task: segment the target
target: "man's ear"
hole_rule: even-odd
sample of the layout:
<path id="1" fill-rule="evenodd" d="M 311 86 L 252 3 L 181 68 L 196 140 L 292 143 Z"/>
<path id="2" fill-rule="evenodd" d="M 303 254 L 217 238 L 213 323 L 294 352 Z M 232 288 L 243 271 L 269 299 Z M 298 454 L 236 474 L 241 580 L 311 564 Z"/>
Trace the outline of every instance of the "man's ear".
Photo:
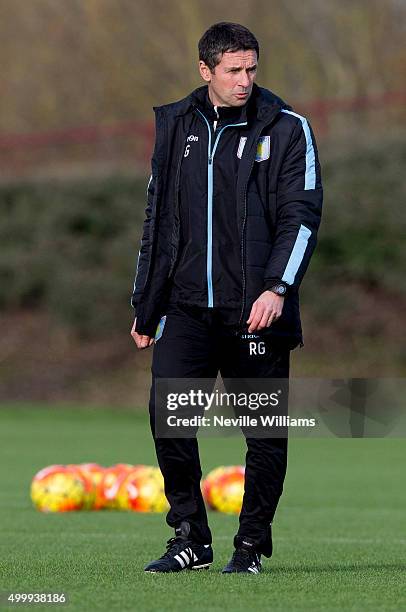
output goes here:
<path id="1" fill-rule="evenodd" d="M 212 74 L 208 66 L 201 60 L 199 62 L 199 71 L 202 78 L 202 79 L 208 83 L 211 82 L 212 76 Z"/>

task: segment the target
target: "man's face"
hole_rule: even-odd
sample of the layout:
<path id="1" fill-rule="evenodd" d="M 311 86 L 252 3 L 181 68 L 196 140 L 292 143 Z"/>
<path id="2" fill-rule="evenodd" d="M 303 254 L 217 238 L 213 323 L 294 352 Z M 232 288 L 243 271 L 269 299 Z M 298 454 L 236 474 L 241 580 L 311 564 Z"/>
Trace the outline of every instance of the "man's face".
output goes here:
<path id="1" fill-rule="evenodd" d="M 257 62 L 257 55 L 255 50 L 242 50 L 234 52 L 226 52 L 222 55 L 221 60 L 216 66 L 213 74 L 202 60 L 199 63 L 199 68 L 202 78 L 208 83 L 209 91 L 209 96 L 213 105 L 226 106 L 241 106 L 245 104 L 251 94 L 254 81 L 256 76 Z"/>

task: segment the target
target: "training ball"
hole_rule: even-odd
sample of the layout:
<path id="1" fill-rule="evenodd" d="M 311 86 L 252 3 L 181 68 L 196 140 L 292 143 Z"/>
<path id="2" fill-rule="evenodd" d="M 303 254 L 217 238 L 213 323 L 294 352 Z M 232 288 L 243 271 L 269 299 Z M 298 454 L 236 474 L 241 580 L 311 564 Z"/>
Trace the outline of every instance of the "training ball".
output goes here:
<path id="1" fill-rule="evenodd" d="M 244 491 L 244 480 L 245 468 L 242 466 L 222 466 L 210 472 L 204 481 L 202 487 L 204 499 L 210 508 L 225 513 L 234 514 L 238 514 L 241 510 Z"/>
<path id="2" fill-rule="evenodd" d="M 139 512 L 163 512 L 169 510 L 169 505 L 165 496 L 163 478 L 159 468 L 152 466 L 138 465 L 121 479 L 116 497 L 117 507 L 122 510 L 129 510 Z"/>
<path id="3" fill-rule="evenodd" d="M 86 509 L 89 502 L 89 488 L 84 478 L 79 471 L 71 467 L 60 465 L 53 465 L 39 471 L 34 477 L 31 484 L 31 498 L 34 505 L 39 511 L 46 512 L 63 512 Z"/>
<path id="4" fill-rule="evenodd" d="M 103 498 L 101 494 L 101 484 L 104 476 L 105 468 L 96 463 L 83 463 L 67 467 L 72 467 L 78 470 L 86 482 L 88 491 L 87 496 L 87 503 L 86 505 L 87 509 L 97 510 L 101 508 L 103 503 Z"/>
<path id="5" fill-rule="evenodd" d="M 106 468 L 96 463 L 83 463 L 76 466 L 91 485 L 93 490 L 93 499 L 91 509 L 98 510 L 102 508 L 104 503 L 104 496 L 102 492 L 102 483 L 104 476 Z"/>
<path id="6" fill-rule="evenodd" d="M 117 495 L 121 483 L 124 478 L 130 471 L 134 469 L 134 466 L 130 464 L 122 464 L 120 463 L 104 469 L 104 473 L 99 486 L 98 508 L 113 509 L 118 508 Z"/>

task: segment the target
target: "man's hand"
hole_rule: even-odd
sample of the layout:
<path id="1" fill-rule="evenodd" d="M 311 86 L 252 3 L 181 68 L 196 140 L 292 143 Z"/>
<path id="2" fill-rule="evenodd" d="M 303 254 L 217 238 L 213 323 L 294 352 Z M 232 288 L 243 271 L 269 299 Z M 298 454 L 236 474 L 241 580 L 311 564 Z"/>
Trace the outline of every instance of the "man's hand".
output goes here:
<path id="1" fill-rule="evenodd" d="M 143 335 L 141 335 L 136 332 L 136 318 L 135 318 L 133 326 L 131 330 L 131 335 L 133 338 L 136 344 L 139 349 L 143 349 L 148 347 L 154 342 L 154 338 L 149 336 Z"/>
<path id="2" fill-rule="evenodd" d="M 284 296 L 280 296 L 269 290 L 265 290 L 253 304 L 251 310 L 249 318 L 247 321 L 249 333 L 268 327 L 281 316 L 284 300 Z"/>

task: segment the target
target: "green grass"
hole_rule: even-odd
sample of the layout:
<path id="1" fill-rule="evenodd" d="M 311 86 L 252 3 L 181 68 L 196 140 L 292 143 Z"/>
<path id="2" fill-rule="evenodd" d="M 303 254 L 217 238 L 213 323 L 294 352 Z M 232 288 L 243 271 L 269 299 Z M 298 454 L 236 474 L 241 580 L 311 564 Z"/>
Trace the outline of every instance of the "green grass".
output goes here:
<path id="1" fill-rule="evenodd" d="M 162 576 L 142 573 L 144 564 L 161 553 L 166 539 L 172 535 L 162 516 L 112 512 L 43 515 L 32 508 L 29 496 L 29 482 L 37 470 L 52 463 L 70 463 L 96 461 L 106 465 L 117 462 L 156 463 L 145 415 L 137 413 L 90 409 L 27 407 L 5 407 L 0 413 L 1 482 L 0 513 L 0 590 L 5 591 L 67 592 L 69 599 L 68 610 L 210 611 L 271 609 L 287 611 L 300 610 L 405 610 L 404 587 L 406 541 L 404 469 L 405 461 L 404 441 L 393 439 L 348 440 L 344 439 L 291 439 L 290 444 L 289 467 L 284 493 L 274 524 L 275 551 L 272 560 L 265 560 L 263 573 L 258 576 L 223 576 L 219 572 L 232 551 L 232 538 L 237 526 L 237 518 L 213 513 L 209 516 L 214 538 L 215 561 L 210 571 Z M 205 439 L 200 443 L 204 473 L 219 464 L 242 463 L 244 442 L 239 438 Z"/>

